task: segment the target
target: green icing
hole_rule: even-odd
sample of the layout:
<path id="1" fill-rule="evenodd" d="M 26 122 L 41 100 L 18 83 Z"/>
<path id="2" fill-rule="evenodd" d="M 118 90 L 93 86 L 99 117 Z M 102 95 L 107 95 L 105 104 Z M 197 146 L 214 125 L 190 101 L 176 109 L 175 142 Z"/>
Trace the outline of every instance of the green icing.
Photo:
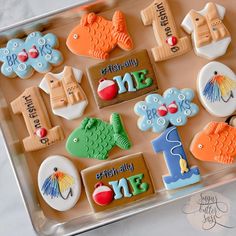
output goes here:
<path id="1" fill-rule="evenodd" d="M 84 158 L 95 158 L 101 160 L 107 159 L 109 151 L 116 145 L 123 149 L 130 149 L 131 145 L 126 132 L 121 121 L 120 115 L 116 113 L 112 113 L 111 118 L 111 122 L 110 124 L 99 119 L 95 118 L 86 118 L 81 122 L 80 126 L 71 133 L 68 138 L 66 144 L 66 149 L 71 155 Z"/>
<path id="2" fill-rule="evenodd" d="M 137 195 L 139 194 L 147 191 L 149 187 L 148 183 L 142 183 L 142 180 L 144 176 L 144 174 L 140 173 L 142 174 L 136 174 L 138 175 L 131 176 L 127 178 L 129 181 L 133 189 L 132 195 L 133 193 L 133 195 Z"/>
<path id="3" fill-rule="evenodd" d="M 148 71 L 145 69 L 143 70 L 132 72 L 131 73 L 134 77 L 137 84 L 136 89 L 138 90 L 146 88 L 152 85 L 153 81 L 152 78 L 146 78 L 145 75 L 148 74 Z"/>

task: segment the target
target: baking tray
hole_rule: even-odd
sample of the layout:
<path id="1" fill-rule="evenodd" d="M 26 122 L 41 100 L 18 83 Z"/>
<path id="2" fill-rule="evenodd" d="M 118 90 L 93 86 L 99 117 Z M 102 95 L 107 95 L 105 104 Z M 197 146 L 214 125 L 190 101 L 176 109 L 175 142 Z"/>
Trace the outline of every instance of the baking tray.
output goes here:
<path id="1" fill-rule="evenodd" d="M 71 29 L 79 23 L 80 13 L 90 1 L 85 1 L 80 4 L 19 23 L 0 30 L 1 41 L 2 47 L 6 40 L 16 36 L 21 37 L 35 30 L 40 30 L 44 33 L 50 32 L 54 33 L 59 37 L 60 47 L 65 59 L 63 65 L 52 69 L 55 73 L 60 72 L 64 65 L 70 65 L 83 70 L 84 74 L 82 81 L 82 87 L 87 95 L 89 104 L 84 116 L 95 116 L 108 121 L 111 112 L 117 112 L 121 114 L 133 145 L 130 150 L 121 150 L 115 147 L 108 158 L 112 159 L 132 153 L 143 152 L 153 180 L 156 192 L 152 197 L 112 211 L 94 214 L 88 204 L 84 191 L 80 199 L 74 208 L 64 213 L 58 212 L 47 206 L 38 192 L 37 183 L 37 172 L 40 165 L 47 156 L 54 154 L 63 155 L 71 159 L 79 170 L 102 162 L 97 160 L 79 159 L 71 158 L 65 150 L 65 141 L 59 143 L 42 150 L 30 153 L 24 153 L 21 143 L 22 138 L 28 135 L 22 116 L 13 115 L 9 107 L 9 103 L 21 94 L 26 87 L 38 85 L 42 78 L 43 74 L 35 73 L 29 80 L 9 79 L 0 74 L 0 84 L 1 126 L 9 158 L 21 192 L 23 200 L 35 231 L 40 235 L 71 235 L 89 230 L 120 220 L 124 218 L 190 195 L 202 191 L 220 186 L 236 180 L 236 164 L 228 166 L 214 163 L 205 163 L 195 159 L 188 150 L 192 137 L 210 121 L 214 120 L 219 121 L 223 120 L 212 116 L 203 109 L 196 97 L 194 101 L 200 108 L 200 113 L 195 117 L 190 119 L 185 127 L 178 127 L 190 166 L 196 165 L 200 168 L 202 179 L 200 183 L 173 191 L 168 191 L 164 189 L 161 176 L 168 173 L 162 154 L 154 154 L 150 142 L 158 135 L 151 132 L 141 132 L 137 127 L 136 123 L 138 118 L 133 111 L 134 104 L 138 101 L 144 100 L 145 96 L 120 104 L 99 110 L 95 104 L 86 74 L 86 68 L 99 62 L 98 60 L 75 56 L 68 51 L 65 45 L 66 38 Z M 95 4 L 95 10 L 110 20 L 116 8 L 120 9 L 126 14 L 129 31 L 133 38 L 136 49 L 148 49 L 155 71 L 160 93 L 171 87 L 196 89 L 196 79 L 199 69 L 208 62 L 196 56 L 192 50 L 187 54 L 164 62 L 154 63 L 150 50 L 156 43 L 153 32 L 152 27 L 145 27 L 140 18 L 140 11 L 150 4 L 153 0 L 120 0 L 116 5 L 108 8 L 99 2 L 99 7 Z M 202 0 L 185 1 L 181 0 L 169 0 L 177 25 L 179 25 L 184 17 L 191 8 L 200 9 L 205 5 L 206 1 Z M 51 112 L 48 96 L 42 93 L 45 102 L 48 109 L 51 120 L 53 124 L 61 125 L 64 129 L 66 136 L 79 124 L 82 118 L 74 121 L 67 121 L 61 118 L 54 116 Z M 223 5 L 227 8 L 225 22 L 233 38 L 236 34 L 236 28 L 231 20 L 235 14 L 236 8 L 233 0 L 220 0 L 216 2 Z M 232 50 L 236 43 L 233 41 L 225 55 L 218 60 L 235 70 L 236 53 Z M 128 53 L 116 48 L 111 54 L 111 59 Z"/>

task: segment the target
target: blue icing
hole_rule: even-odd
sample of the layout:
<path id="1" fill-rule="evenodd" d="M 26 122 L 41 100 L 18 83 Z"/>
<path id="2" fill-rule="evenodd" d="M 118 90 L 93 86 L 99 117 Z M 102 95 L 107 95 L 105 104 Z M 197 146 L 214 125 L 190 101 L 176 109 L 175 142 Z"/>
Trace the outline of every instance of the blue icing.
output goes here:
<path id="1" fill-rule="evenodd" d="M 180 180 L 186 180 L 191 179 L 193 175 L 200 176 L 200 173 L 198 167 L 194 167 L 190 168 L 188 165 L 187 158 L 184 150 L 176 127 L 170 127 L 164 131 L 159 137 L 152 141 L 152 145 L 154 150 L 156 153 L 163 152 L 165 159 L 169 172 L 170 176 L 163 176 L 163 180 L 165 184 L 170 184 L 174 182 L 176 182 Z M 183 159 L 182 163 L 183 162 L 187 164 L 182 166 L 180 164 L 180 160 Z"/>
<path id="2" fill-rule="evenodd" d="M 192 117 L 198 113 L 199 109 L 197 105 L 191 102 L 194 97 L 194 92 L 190 89 L 185 89 L 179 90 L 175 88 L 170 88 L 164 92 L 163 96 L 156 94 L 151 94 L 146 97 L 145 100 L 137 103 L 134 108 L 135 113 L 140 117 L 138 121 L 138 126 L 140 130 L 145 131 L 151 128 L 153 132 L 157 132 L 159 133 L 164 131 L 168 127 L 169 123 L 176 126 L 181 126 L 187 123 L 187 117 Z M 163 115 L 161 115 L 157 112 L 163 107 L 168 111 Z M 176 111 L 171 110 L 171 106 L 176 106 Z"/>
<path id="3" fill-rule="evenodd" d="M 16 75 L 22 78 L 27 78 L 33 73 L 33 69 L 38 72 L 43 73 L 47 72 L 51 69 L 51 65 L 57 65 L 61 63 L 63 59 L 62 54 L 58 51 L 53 48 L 58 46 L 58 42 L 57 37 L 53 34 L 49 33 L 43 36 L 40 32 L 33 32 L 27 36 L 26 40 L 24 41 L 20 39 L 13 39 L 8 42 L 5 48 L 0 48 L 0 59 L 3 63 L 1 71 L 5 76 L 9 77 L 13 77 Z"/>

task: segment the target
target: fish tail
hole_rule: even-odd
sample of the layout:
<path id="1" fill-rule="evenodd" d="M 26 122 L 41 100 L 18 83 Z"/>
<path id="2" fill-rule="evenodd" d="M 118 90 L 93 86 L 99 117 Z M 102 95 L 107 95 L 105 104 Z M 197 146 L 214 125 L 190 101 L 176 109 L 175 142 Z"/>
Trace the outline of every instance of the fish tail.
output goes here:
<path id="1" fill-rule="evenodd" d="M 125 129 L 123 125 L 119 114 L 117 113 L 113 113 L 111 117 L 111 122 L 113 127 L 114 133 L 114 138 L 116 145 L 120 147 L 122 149 L 129 149 L 131 146 L 131 144 L 126 133 Z"/>

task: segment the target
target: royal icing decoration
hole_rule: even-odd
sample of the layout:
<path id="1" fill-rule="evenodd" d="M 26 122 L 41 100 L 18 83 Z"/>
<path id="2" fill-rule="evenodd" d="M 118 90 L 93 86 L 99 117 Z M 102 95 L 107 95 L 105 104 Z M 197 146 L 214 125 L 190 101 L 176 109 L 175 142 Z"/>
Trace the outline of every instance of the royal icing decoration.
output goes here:
<path id="1" fill-rule="evenodd" d="M 158 43 L 158 47 L 152 48 L 152 53 L 155 61 L 161 61 L 169 59 L 186 53 L 191 50 L 191 43 L 188 37 L 185 36 L 181 38 L 177 28 L 167 0 L 156 0 L 141 12 L 142 20 L 145 26 L 152 24 L 153 28 L 154 34 Z"/>
<path id="2" fill-rule="evenodd" d="M 2 74 L 8 77 L 13 77 L 17 76 L 23 79 L 28 78 L 34 73 L 34 70 L 40 73 L 45 73 L 51 70 L 52 66 L 57 66 L 63 62 L 63 57 L 59 50 L 55 50 L 59 45 L 57 37 L 53 34 L 49 33 L 43 36 L 40 32 L 34 32 L 29 34 L 25 40 L 17 39 L 11 39 L 7 44 L 5 48 L 0 48 L 0 59 L 3 63 L 1 69 Z"/>
<path id="3" fill-rule="evenodd" d="M 123 13 L 119 11 L 116 11 L 113 16 L 112 21 L 107 20 L 103 17 L 99 16 L 94 13 L 85 14 L 82 18 L 79 25 L 74 28 L 69 35 L 66 42 L 67 46 L 71 52 L 77 55 L 87 56 L 102 59 L 107 59 L 109 56 L 109 52 L 114 49 L 118 45 L 122 49 L 128 51 L 133 48 L 133 43 L 131 38 L 127 30 L 125 17 Z"/>
<path id="4" fill-rule="evenodd" d="M 38 174 L 38 185 L 41 195 L 47 204 L 54 209 L 60 211 L 65 211 L 71 209 L 76 204 L 79 199 L 81 192 L 81 181 L 78 173 L 73 163 L 63 156 L 55 156 L 51 156 L 44 160 L 39 169 Z"/>
<path id="5" fill-rule="evenodd" d="M 49 119 L 47 111 L 39 90 L 39 88 L 35 87 L 30 87 L 25 90 L 18 98 L 11 102 L 11 107 L 14 114 L 22 114 L 23 117 L 26 124 L 27 129 L 29 133 L 29 137 L 23 139 L 23 144 L 26 151 L 34 151 L 40 149 L 45 148 L 55 143 L 64 139 L 64 134 L 62 128 L 59 126 L 52 127 L 51 123 Z"/>
<path id="6" fill-rule="evenodd" d="M 203 130 L 196 134 L 191 143 L 190 150 L 194 156 L 196 158 L 203 161 L 216 162 L 225 164 L 229 164 L 233 163 L 234 159 L 236 156 L 236 127 L 231 126 L 224 122 L 210 122 Z"/>
<path id="7" fill-rule="evenodd" d="M 224 64 L 217 62 L 210 62 L 201 69 L 198 75 L 197 85 L 200 99 L 203 105 L 206 109 L 210 113 L 215 116 L 222 117 L 230 116 L 232 114 L 236 111 L 236 76 L 234 72 Z"/>
<path id="8" fill-rule="evenodd" d="M 147 93 L 155 90 L 157 87 L 155 76 L 148 54 L 146 50 L 140 50 L 140 51 L 128 54 L 128 55 L 115 59 L 103 62 L 89 68 L 88 69 L 88 73 L 89 79 L 93 92 L 96 102 L 99 108 L 102 108 L 111 105 L 115 104 L 132 99 Z"/>
<path id="9" fill-rule="evenodd" d="M 176 127 L 172 126 L 165 130 L 165 132 L 161 134 L 158 138 L 152 141 L 153 148 L 156 153 L 163 152 L 168 169 L 170 175 L 166 176 L 163 176 L 163 180 L 165 187 L 169 190 L 178 188 L 182 187 L 199 182 L 201 178 L 200 173 L 198 167 L 194 167 L 190 168 L 188 164 L 186 155 L 184 150 Z"/>
<path id="10" fill-rule="evenodd" d="M 88 103 L 86 96 L 80 85 L 82 77 L 82 71 L 68 66 L 65 66 L 63 71 L 59 74 L 47 73 L 40 83 L 39 87 L 43 90 L 50 95 L 50 100 L 53 113 L 66 119 L 70 120 L 78 118 L 82 116 L 86 107 Z"/>
<path id="11" fill-rule="evenodd" d="M 212 60 L 225 54 L 229 45 L 231 41 L 230 34 L 225 26 L 222 21 L 224 17 L 225 13 L 225 9 L 223 6 L 210 2 L 200 11 L 191 10 L 184 19 L 182 23 L 183 29 L 188 33 L 192 35 L 192 37 L 195 53 L 199 56 Z"/>
<path id="12" fill-rule="evenodd" d="M 101 160 L 107 159 L 109 151 L 116 145 L 122 149 L 128 149 L 132 146 L 128 138 L 124 127 L 121 120 L 120 115 L 116 113 L 112 113 L 110 121 L 110 124 L 96 118 L 86 118 L 81 122 L 80 126 L 71 133 L 67 140 L 66 147 L 67 150 L 71 155 L 83 158 L 83 157 L 88 158 L 95 158 Z"/>
<path id="13" fill-rule="evenodd" d="M 134 202 L 141 199 L 149 196 L 154 193 L 153 185 L 152 184 L 148 169 L 145 162 L 143 155 L 140 153 L 127 156 L 116 159 L 117 160 L 108 161 L 100 165 L 95 166 L 84 169 L 81 173 L 87 197 L 91 206 L 95 212 L 99 212 L 119 206 Z"/>
<path id="14" fill-rule="evenodd" d="M 162 132 L 167 128 L 169 124 L 176 126 L 181 126 L 186 124 L 188 118 L 193 116 L 197 114 L 199 110 L 197 105 L 192 102 L 194 96 L 194 92 L 190 89 L 185 89 L 179 90 L 175 88 L 171 88 L 166 90 L 162 96 L 158 94 L 151 94 L 146 97 L 145 101 L 137 102 L 134 108 L 135 113 L 140 117 L 138 120 L 138 128 L 143 131 L 147 131 L 148 129 L 152 129 L 152 132 L 156 132 L 158 133 Z"/>

